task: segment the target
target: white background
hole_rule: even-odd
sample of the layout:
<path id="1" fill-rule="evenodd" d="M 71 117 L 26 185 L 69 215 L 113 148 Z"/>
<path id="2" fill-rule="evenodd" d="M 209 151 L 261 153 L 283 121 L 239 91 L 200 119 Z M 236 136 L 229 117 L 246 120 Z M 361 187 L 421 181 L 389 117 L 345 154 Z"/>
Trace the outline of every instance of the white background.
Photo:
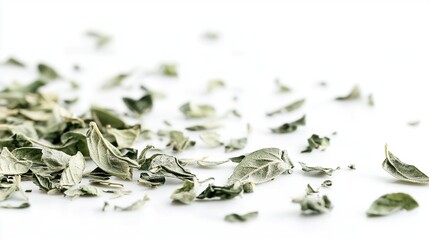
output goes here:
<path id="1" fill-rule="evenodd" d="M 161 121 L 168 119 L 177 130 L 197 121 L 186 121 L 177 108 L 188 100 L 214 104 L 226 127 L 220 131 L 224 140 L 246 136 L 246 122 L 254 127 L 247 146 L 243 151 L 226 154 L 220 149 L 208 149 L 201 143 L 178 157 L 207 156 L 216 161 L 264 147 L 285 148 L 294 162 L 303 161 L 310 165 L 319 165 L 343 168 L 330 178 L 335 184 L 326 191 L 334 205 L 332 212 L 323 215 L 307 217 L 300 214 L 299 206 L 291 203 L 291 198 L 303 196 L 307 182 L 316 186 L 327 178 L 305 174 L 297 167 L 292 175 L 284 175 L 272 182 L 257 186 L 255 193 L 228 201 L 196 202 L 189 206 L 172 205 L 169 196 L 181 184 L 172 180 L 158 189 L 151 190 L 131 182 L 125 187 L 134 193 L 110 203 L 125 205 L 147 194 L 152 198 L 141 210 L 134 212 L 101 212 L 102 203 L 110 198 L 107 194 L 97 198 L 82 198 L 71 201 L 60 196 L 48 196 L 38 191 L 32 183 L 25 183 L 24 188 L 34 190 L 29 194 L 31 207 L 23 210 L 0 210 L 0 239 L 31 237 L 35 239 L 125 238 L 154 239 L 222 239 L 226 238 L 293 239 L 327 238 L 340 239 L 371 237 L 401 238 L 426 234 L 429 199 L 428 186 L 408 184 L 396 181 L 380 167 L 384 158 L 383 145 L 388 142 L 391 151 L 405 162 L 415 164 L 424 172 L 429 172 L 429 159 L 427 152 L 428 115 L 427 111 L 429 70 L 429 3 L 424 1 L 140 1 L 42 1 L 2 0 L 0 4 L 0 59 L 14 56 L 29 64 L 29 72 L 0 67 L 0 87 L 14 80 L 25 82 L 36 78 L 35 64 L 42 61 L 54 66 L 64 77 L 81 82 L 82 91 L 74 94 L 66 83 L 48 87 L 43 91 L 59 93 L 62 97 L 81 96 L 76 110 L 79 115 L 92 103 L 123 110 L 121 96 L 140 97 L 137 85 L 141 84 L 167 93 L 167 99 L 156 101 L 154 111 L 139 121 L 150 129 L 166 128 Z M 410 193 L 421 205 L 415 210 L 381 218 L 367 218 L 365 212 L 373 200 L 390 191 Z M 314 133 L 331 137 L 331 146 L 324 152 L 300 154 L 309 136 Z M 369 107 L 365 99 L 348 103 L 335 102 L 333 98 L 347 93 L 356 83 L 360 86 L 365 96 L 370 93 L 374 95 L 376 107 Z M 216 184 L 223 185 L 235 165 L 227 164 L 214 169 L 190 169 L 202 179 L 213 176 Z M 293 134 L 273 135 L 268 129 L 307 114 L 307 125 Z M 99 51 L 94 49 L 91 41 L 83 34 L 89 29 L 99 30 L 115 36 L 111 46 Z M 106 92 L 99 90 L 102 82 L 118 73 L 134 70 L 122 90 Z M 268 118 L 264 114 L 301 97 L 307 98 L 306 106 L 295 113 Z M 241 213 L 259 210 L 259 218 L 243 225 L 223 222 L 224 215 L 234 212 Z M 152 73 L 163 62 L 178 63 L 180 77 L 175 79 L 164 78 Z M 225 79 L 228 88 L 211 94 L 204 93 L 207 81 L 216 78 Z M 277 94 L 274 82 L 276 76 L 294 89 L 292 94 Z M 200 37 L 206 30 L 220 33 L 220 41 L 210 42 Z M 230 108 L 238 108 L 243 114 L 243 120 L 223 116 Z M 420 127 L 409 127 L 406 122 L 420 119 Z M 82 67 L 82 73 L 73 72 L 71 66 L 76 63 Z M 354 171 L 346 169 L 353 162 L 358 169 Z M 323 88 L 317 84 L 322 80 L 329 84 Z M 140 142 L 139 149 L 151 142 Z M 192 138 L 198 140 L 197 134 L 189 133 Z M 337 130 L 338 136 L 329 135 Z"/>

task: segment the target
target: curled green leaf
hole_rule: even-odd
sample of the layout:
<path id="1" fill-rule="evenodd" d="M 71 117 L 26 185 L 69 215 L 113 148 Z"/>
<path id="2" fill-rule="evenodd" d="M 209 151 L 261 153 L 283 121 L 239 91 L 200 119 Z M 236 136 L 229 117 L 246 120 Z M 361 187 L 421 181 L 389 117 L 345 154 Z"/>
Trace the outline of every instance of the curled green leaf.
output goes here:
<path id="1" fill-rule="evenodd" d="M 367 211 L 367 215 L 370 217 L 377 216 L 386 216 L 404 209 L 408 211 L 415 209 L 419 206 L 417 202 L 409 195 L 404 193 L 391 193 L 382 196 L 375 200 Z"/>

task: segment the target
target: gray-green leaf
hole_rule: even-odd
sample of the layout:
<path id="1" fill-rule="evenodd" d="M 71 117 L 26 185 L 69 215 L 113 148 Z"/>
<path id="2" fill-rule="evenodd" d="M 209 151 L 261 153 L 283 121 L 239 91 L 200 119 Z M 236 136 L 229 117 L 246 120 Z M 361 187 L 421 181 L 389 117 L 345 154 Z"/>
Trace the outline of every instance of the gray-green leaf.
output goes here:
<path id="1" fill-rule="evenodd" d="M 305 99 L 302 99 L 298 100 L 280 108 L 276 110 L 272 111 L 268 113 L 267 112 L 267 116 L 273 116 L 278 114 L 291 112 L 300 108 L 305 103 Z"/>
<path id="2" fill-rule="evenodd" d="M 20 175 L 26 173 L 30 168 L 32 164 L 31 161 L 16 158 L 8 149 L 4 147 L 1 152 L 0 157 L 0 174 L 3 175 Z"/>
<path id="3" fill-rule="evenodd" d="M 174 151 L 180 152 L 195 145 L 195 141 L 189 139 L 189 137 L 185 137 L 183 133 L 184 132 L 176 131 L 170 131 L 169 136 L 170 136 L 170 140 L 168 144 L 167 143 L 167 147 L 172 147 Z"/>
<path id="4" fill-rule="evenodd" d="M 291 200 L 293 203 L 297 203 L 300 204 L 302 214 L 307 215 L 314 215 L 326 213 L 332 209 L 332 205 L 330 200 L 329 199 L 325 194 L 321 197 L 318 195 L 306 195 L 305 197 Z"/>
<path id="5" fill-rule="evenodd" d="M 210 117 L 215 115 L 215 109 L 213 106 L 204 104 L 199 105 L 191 102 L 188 102 L 184 104 L 178 109 L 188 118 L 201 118 Z"/>
<path id="6" fill-rule="evenodd" d="M 325 174 L 330 176 L 334 173 L 333 172 L 340 169 L 340 167 L 335 168 L 329 168 L 317 166 L 308 166 L 304 163 L 303 162 L 299 162 L 302 168 L 302 171 L 307 172 L 313 172 Z"/>
<path id="7" fill-rule="evenodd" d="M 360 98 L 361 94 L 360 90 L 358 86 L 354 86 L 353 88 L 348 95 L 338 97 L 334 100 L 342 101 L 355 100 Z"/>
<path id="8" fill-rule="evenodd" d="M 314 134 L 307 140 L 309 145 L 300 153 L 308 153 L 313 151 L 313 149 L 317 149 L 323 151 L 328 147 L 330 143 L 330 139 L 327 137 L 321 137 L 318 135 Z"/>
<path id="9" fill-rule="evenodd" d="M 382 166 L 384 170 L 385 170 L 394 177 L 401 180 L 409 182 L 425 184 L 429 183 L 429 177 L 413 165 L 410 165 L 403 162 L 389 151 L 388 150 L 387 145 L 385 145 L 385 154 L 386 158 L 383 162 Z"/>
<path id="10" fill-rule="evenodd" d="M 290 133 L 296 131 L 296 130 L 298 127 L 299 126 L 303 126 L 306 124 L 306 120 L 305 115 L 299 119 L 292 122 L 283 124 L 275 128 L 273 128 L 270 130 L 274 133 Z"/>
<path id="11" fill-rule="evenodd" d="M 226 153 L 234 151 L 243 149 L 247 144 L 247 138 L 238 138 L 236 139 L 231 139 L 229 143 L 226 145 L 225 146 L 225 151 Z"/>
<path id="12" fill-rule="evenodd" d="M 137 201 L 126 207 L 116 206 L 115 205 L 114 210 L 119 211 L 132 211 L 140 209 L 146 202 L 150 200 L 150 198 L 146 195 L 145 194 L 144 198 Z"/>
<path id="13" fill-rule="evenodd" d="M 228 222 L 245 222 L 249 220 L 255 219 L 258 215 L 258 212 L 256 211 L 252 212 L 251 212 L 244 214 L 238 214 L 234 213 L 226 215 L 224 219 Z"/>
<path id="14" fill-rule="evenodd" d="M 210 131 L 206 131 L 208 132 L 204 132 L 200 134 L 199 135 L 200 139 L 206 144 L 211 147 L 218 147 L 223 145 L 222 141 L 220 140 L 220 136 L 218 133 Z"/>
<path id="15" fill-rule="evenodd" d="M 95 123 L 91 122 L 89 125 L 89 130 L 87 134 L 88 147 L 90 155 L 93 160 L 99 168 L 108 173 L 123 179 L 131 180 L 132 176 L 131 167 L 139 167 L 138 163 L 130 158 L 121 156 L 120 151 L 106 140 L 104 138 Z"/>
<path id="16" fill-rule="evenodd" d="M 419 206 L 417 202 L 409 195 L 404 193 L 391 193 L 382 196 L 375 200 L 367 211 L 367 215 L 371 217 L 376 216 L 386 216 L 404 209 L 408 211 L 415 209 Z"/>
<path id="17" fill-rule="evenodd" d="M 125 97 L 124 96 L 123 101 L 129 110 L 137 114 L 137 115 L 141 115 L 147 113 L 151 111 L 153 107 L 153 99 L 152 94 L 147 94 L 136 100 L 131 98 Z"/>
<path id="18" fill-rule="evenodd" d="M 233 174 L 229 178 L 226 185 L 233 185 L 237 183 L 237 182 L 241 183 L 252 182 L 256 184 L 263 183 L 272 180 L 279 175 L 287 171 L 291 171 L 293 165 L 286 152 L 281 150 L 277 148 L 264 148 L 251 153 L 245 156 L 245 158 L 235 167 Z"/>
<path id="19" fill-rule="evenodd" d="M 194 201 L 197 195 L 196 191 L 199 186 L 199 183 L 195 179 L 191 181 L 189 180 L 184 180 L 183 185 L 182 187 L 174 191 L 172 195 L 171 194 L 171 199 L 175 202 L 177 202 L 185 204 L 189 204 Z"/>
<path id="20" fill-rule="evenodd" d="M 83 156 L 79 151 L 76 155 L 72 156 L 69 160 L 68 165 L 61 174 L 60 183 L 61 186 L 72 186 L 81 182 L 85 168 L 86 161 L 85 160 Z"/>

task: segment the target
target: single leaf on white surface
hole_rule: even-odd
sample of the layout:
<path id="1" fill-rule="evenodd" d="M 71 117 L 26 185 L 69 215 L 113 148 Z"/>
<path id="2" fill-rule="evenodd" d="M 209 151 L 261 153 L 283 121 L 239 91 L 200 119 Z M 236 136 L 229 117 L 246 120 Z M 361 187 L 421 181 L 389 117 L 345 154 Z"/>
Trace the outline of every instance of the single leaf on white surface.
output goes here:
<path id="1" fill-rule="evenodd" d="M 305 102 L 305 99 L 302 99 L 298 100 L 289 104 L 278 109 L 270 112 L 265 115 L 269 116 L 272 116 L 284 113 L 286 113 L 294 111 L 302 107 Z"/>
<path id="2" fill-rule="evenodd" d="M 189 181 L 191 180 L 184 180 L 183 182 L 183 186 L 180 188 L 174 191 L 172 195 L 171 196 L 171 200 L 172 198 L 173 202 L 178 202 L 184 204 L 188 204 L 192 203 L 195 199 L 197 195 L 196 191 L 199 186 L 199 185 L 198 181 L 194 179 L 195 180 Z"/>
<path id="3" fill-rule="evenodd" d="M 367 215 L 371 217 L 376 216 L 386 216 L 404 209 L 408 211 L 415 209 L 419 206 L 417 202 L 409 195 L 404 193 L 391 193 L 382 196 L 375 200 L 367 211 Z"/>
<path id="4" fill-rule="evenodd" d="M 307 215 L 315 215 L 322 214 L 328 212 L 332 209 L 332 204 L 328 197 L 324 194 L 322 197 L 318 195 L 314 195 L 310 194 L 302 198 L 297 198 L 292 200 L 293 203 L 297 203 L 300 204 L 302 214 Z"/>
<path id="5" fill-rule="evenodd" d="M 107 133 L 113 136 L 117 144 L 118 148 L 127 148 L 131 147 L 138 138 L 140 134 L 141 130 L 140 126 L 136 124 L 136 126 L 130 128 L 124 129 L 118 129 L 110 127 L 107 127 L 106 130 Z"/>
<path id="6" fill-rule="evenodd" d="M 316 166 L 308 166 L 304 163 L 303 162 L 299 162 L 300 166 L 301 164 L 302 171 L 307 172 L 311 172 L 322 173 L 330 176 L 336 171 L 340 169 L 340 167 L 335 168 L 331 168 Z"/>
<path id="7" fill-rule="evenodd" d="M 383 162 L 382 166 L 384 170 L 385 170 L 394 177 L 401 180 L 408 182 L 416 183 L 425 184 L 429 183 L 429 177 L 413 165 L 410 165 L 403 162 L 389 151 L 388 150 L 387 145 L 385 145 L 385 154 L 386 158 Z"/>
<path id="8" fill-rule="evenodd" d="M 238 182 L 242 183 L 251 182 L 257 184 L 266 182 L 272 180 L 279 175 L 285 172 L 292 171 L 293 165 L 286 152 L 281 150 L 277 148 L 264 148 L 251 153 L 246 155 L 236 167 L 233 173 L 229 178 L 226 185 L 233 185 Z"/>
<path id="9" fill-rule="evenodd" d="M 258 212 L 256 211 L 252 212 L 251 212 L 244 214 L 238 214 L 234 213 L 226 215 L 224 219 L 228 222 L 245 222 L 254 219 L 258 216 Z"/>

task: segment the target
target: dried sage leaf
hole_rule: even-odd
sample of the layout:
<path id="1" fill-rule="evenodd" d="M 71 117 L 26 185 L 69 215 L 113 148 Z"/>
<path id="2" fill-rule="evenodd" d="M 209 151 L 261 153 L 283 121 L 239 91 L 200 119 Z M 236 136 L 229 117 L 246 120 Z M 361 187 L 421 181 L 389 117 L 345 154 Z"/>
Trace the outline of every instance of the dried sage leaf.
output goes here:
<path id="1" fill-rule="evenodd" d="M 280 108 L 276 110 L 270 112 L 265 115 L 269 116 L 273 116 L 279 114 L 291 112 L 296 110 L 300 108 L 305 103 L 305 99 L 302 99 L 298 100 Z"/>
<path id="2" fill-rule="evenodd" d="M 132 191 L 130 190 L 114 189 L 109 189 L 107 190 L 103 190 L 103 192 L 107 193 L 111 193 L 114 195 L 109 199 L 115 199 L 121 197 L 125 195 L 128 195 L 132 193 Z"/>
<path id="3" fill-rule="evenodd" d="M 165 177 L 177 178 L 183 180 L 187 179 L 188 180 L 192 180 L 197 177 L 182 166 L 177 158 L 164 154 L 153 154 L 150 158 L 146 158 L 141 164 L 141 170 L 146 170 L 153 174 L 158 175 Z M 142 174 L 141 177 L 142 179 Z"/>
<path id="4" fill-rule="evenodd" d="M 44 80 L 50 81 L 53 80 L 60 78 L 60 75 L 51 67 L 46 64 L 42 63 L 39 63 L 37 67 L 41 78 Z"/>
<path id="5" fill-rule="evenodd" d="M 32 164 L 32 162 L 24 159 L 19 159 L 14 156 L 6 147 L 4 147 L 1 152 L 0 157 L 0 174 L 3 175 L 20 175 L 26 173 L 30 168 Z"/>
<path id="6" fill-rule="evenodd" d="M 68 165 L 64 170 L 61 175 L 60 182 L 59 182 L 61 186 L 72 186 L 80 183 L 82 179 L 83 175 L 85 169 L 86 161 L 83 156 L 79 151 L 77 154 L 69 158 Z"/>
<path id="7" fill-rule="evenodd" d="M 305 115 L 299 119 L 294 121 L 290 123 L 286 123 L 279 126 L 280 127 L 273 128 L 270 130 L 274 133 L 290 133 L 296 131 L 296 130 L 298 127 L 299 126 L 304 126 L 306 123 L 306 119 Z"/>
<path id="8" fill-rule="evenodd" d="M 258 216 L 258 212 L 256 211 L 252 212 L 251 212 L 244 214 L 238 214 L 234 213 L 226 215 L 224 219 L 225 221 L 230 222 L 245 222 L 254 219 Z"/>
<path id="9" fill-rule="evenodd" d="M 210 131 L 206 131 L 208 132 L 204 132 L 200 134 L 199 135 L 200 139 L 206 144 L 210 147 L 218 147 L 223 145 L 223 143 L 220 139 L 220 135 L 218 133 Z"/>
<path id="10" fill-rule="evenodd" d="M 340 167 L 335 168 L 329 168 L 317 166 L 308 166 L 304 163 L 303 162 L 299 162 L 300 166 L 301 164 L 302 171 L 307 172 L 314 172 L 324 174 L 331 176 L 333 173 L 335 171 L 340 169 Z"/>
<path id="11" fill-rule="evenodd" d="M 209 92 L 209 93 L 214 91 L 220 89 L 224 88 L 226 85 L 224 81 L 219 79 L 214 79 L 216 80 L 210 80 L 207 85 L 207 92 Z"/>
<path id="12" fill-rule="evenodd" d="M 0 208 L 9 209 L 24 209 L 30 207 L 30 206 L 29 202 L 24 202 L 22 203 L 21 203 L 17 205 L 8 204 L 0 205 Z"/>
<path id="13" fill-rule="evenodd" d="M 317 149 L 323 151 L 328 147 L 330 143 L 330 139 L 327 137 L 321 137 L 318 135 L 314 134 L 307 140 L 309 145 L 300 153 L 308 153 L 313 151 L 313 149 Z"/>
<path id="14" fill-rule="evenodd" d="M 210 117 L 215 115 L 215 109 L 214 107 L 210 105 L 204 104 L 199 105 L 191 102 L 188 102 L 184 104 L 178 109 L 188 118 L 203 118 Z"/>
<path id="15" fill-rule="evenodd" d="M 77 188 L 69 189 L 64 192 L 64 194 L 65 196 L 70 198 L 73 200 L 81 196 L 99 196 L 102 192 L 100 189 L 92 186 L 82 185 Z"/>
<path id="16" fill-rule="evenodd" d="M 180 188 L 174 191 L 172 195 L 171 194 L 171 199 L 175 202 L 181 203 L 184 204 L 188 204 L 192 203 L 195 199 L 197 195 L 196 191 L 199 186 L 199 183 L 195 179 L 191 181 L 189 180 L 184 180 L 183 182 L 183 186 Z"/>
<path id="17" fill-rule="evenodd" d="M 216 129 L 222 126 L 220 123 L 216 122 L 208 122 L 204 123 L 188 127 L 186 127 L 186 130 L 191 131 L 198 131 L 209 130 Z"/>
<path id="18" fill-rule="evenodd" d="M 114 137 L 116 143 L 118 148 L 122 149 L 126 148 L 130 148 L 138 138 L 140 134 L 142 128 L 138 125 L 135 126 L 130 128 L 124 129 L 119 129 L 113 128 L 108 126 L 106 129 L 106 132 Z"/>
<path id="19" fill-rule="evenodd" d="M 322 214 L 328 212 L 332 209 L 332 205 L 330 200 L 329 199 L 325 194 L 321 197 L 318 195 L 307 195 L 305 196 L 306 197 L 293 199 L 292 202 L 300 204 L 302 214 L 307 215 L 315 215 Z"/>
<path id="20" fill-rule="evenodd" d="M 117 113 L 116 113 L 111 110 L 103 108 L 96 106 L 92 106 L 90 111 L 93 118 L 95 122 L 101 126 L 105 127 L 109 125 L 114 128 L 120 129 L 127 128 L 127 125 L 123 120 L 119 118 Z"/>
<path id="21" fill-rule="evenodd" d="M 234 151 L 244 149 L 247 144 L 247 138 L 238 138 L 236 139 L 231 139 L 229 143 L 226 145 L 225 146 L 225 151 L 226 153 Z"/>
<path id="22" fill-rule="evenodd" d="M 409 195 L 404 193 L 391 193 L 382 196 L 375 200 L 367 211 L 367 216 L 371 217 L 378 216 L 386 216 L 404 209 L 408 211 L 415 209 L 419 206 L 417 202 Z"/>
<path id="23" fill-rule="evenodd" d="M 233 185 L 237 183 L 242 183 L 251 182 L 255 184 L 263 183 L 272 180 L 279 175 L 283 174 L 284 172 L 291 171 L 293 167 L 292 163 L 288 156 L 286 151 L 283 151 L 277 148 L 264 148 L 251 153 L 245 156 L 243 160 L 235 167 L 233 174 L 229 178 L 226 185 Z"/>
<path id="24" fill-rule="evenodd" d="M 183 132 L 177 131 L 170 131 L 169 136 L 170 136 L 170 140 L 168 144 L 167 143 L 167 147 L 172 147 L 174 151 L 180 152 L 188 148 L 193 147 L 196 143 L 195 141 L 191 140 L 187 137 L 184 136 Z"/>
<path id="25" fill-rule="evenodd" d="M 97 49 L 98 48 L 101 48 L 105 46 L 111 42 L 112 38 L 112 37 L 103 33 L 97 31 L 91 30 L 86 33 L 87 36 L 92 38 L 95 40 Z"/>
<path id="26" fill-rule="evenodd" d="M 207 167 L 205 168 L 213 167 L 226 163 L 230 161 L 229 159 L 218 161 L 205 160 L 208 158 L 206 157 L 202 157 L 204 158 L 192 159 L 179 159 L 179 162 L 183 165 L 190 165 L 188 164 L 195 165 L 201 167 Z"/>
<path id="27" fill-rule="evenodd" d="M 112 175 L 123 179 L 130 180 L 132 179 L 132 173 L 131 168 L 135 167 L 136 168 L 140 166 L 136 161 L 129 158 L 121 156 L 121 152 L 115 147 L 107 141 L 105 140 L 97 126 L 93 121 L 89 125 L 89 130 L 87 134 L 87 139 L 89 151 L 91 158 L 96 164 L 100 168 L 104 171 Z"/>
<path id="28" fill-rule="evenodd" d="M 372 107 L 375 105 L 374 98 L 372 94 L 369 94 L 368 97 L 368 105 Z"/>
<path id="29" fill-rule="evenodd" d="M 289 87 L 281 83 L 280 79 L 276 79 L 275 82 L 276 85 L 279 92 L 283 93 L 287 93 L 292 91 L 293 90 Z"/>
<path id="30" fill-rule="evenodd" d="M 138 200 L 130 205 L 126 207 L 116 206 L 114 208 L 115 211 L 134 211 L 140 209 L 146 202 L 150 200 L 150 199 L 146 194 L 143 199 Z"/>
<path id="31" fill-rule="evenodd" d="M 149 171 L 144 171 L 140 174 L 140 178 L 137 182 L 151 188 L 154 188 L 164 184 L 166 180 L 165 176 L 162 174 L 155 174 Z"/>
<path id="32" fill-rule="evenodd" d="M 16 59 L 16 58 L 11 57 L 5 61 L 4 64 L 9 65 L 20 67 L 23 67 L 24 69 L 25 65 L 22 61 Z"/>
<path id="33" fill-rule="evenodd" d="M 342 101 L 355 100 L 360 98 L 361 97 L 361 93 L 359 87 L 355 85 L 348 95 L 342 96 L 335 98 L 335 100 Z"/>
<path id="34" fill-rule="evenodd" d="M 161 72 L 164 76 L 173 77 L 177 77 L 178 75 L 177 66 L 174 64 L 162 64 L 160 67 Z"/>
<path id="35" fill-rule="evenodd" d="M 123 101 L 129 110 L 138 115 L 141 115 L 147 113 L 151 111 L 153 107 L 153 99 L 152 94 L 147 94 L 136 100 L 131 98 L 126 97 L 122 98 Z"/>
<path id="36" fill-rule="evenodd" d="M 94 185 L 98 185 L 112 187 L 124 187 L 124 185 L 120 183 L 108 181 L 104 180 L 92 179 L 88 181 L 90 182 L 89 183 Z"/>
<path id="37" fill-rule="evenodd" d="M 385 153 L 386 159 L 383 161 L 382 168 L 394 177 L 403 181 L 415 183 L 425 184 L 429 183 L 429 177 L 426 175 L 413 165 L 410 165 L 403 162 L 389 151 L 387 145 L 385 145 Z"/>
<path id="38" fill-rule="evenodd" d="M 226 200 L 234 198 L 241 195 L 242 194 L 244 190 L 242 186 L 243 185 L 236 184 L 228 186 L 217 186 L 210 184 L 209 185 L 203 192 L 201 192 L 197 197 L 197 199 L 201 199 L 199 200 L 206 199 L 218 198 L 221 200 Z"/>
<path id="39" fill-rule="evenodd" d="M 333 182 L 332 184 L 332 180 L 325 180 L 321 185 L 321 187 L 328 187 L 332 186 Z"/>
<path id="40" fill-rule="evenodd" d="M 28 200 L 27 196 L 21 187 L 21 176 L 19 175 L 15 175 L 13 178 L 12 184 L 11 185 L 7 187 L 7 189 L 3 191 L 0 191 L 0 202 L 8 199 L 17 191 L 19 191 L 25 200 Z"/>

